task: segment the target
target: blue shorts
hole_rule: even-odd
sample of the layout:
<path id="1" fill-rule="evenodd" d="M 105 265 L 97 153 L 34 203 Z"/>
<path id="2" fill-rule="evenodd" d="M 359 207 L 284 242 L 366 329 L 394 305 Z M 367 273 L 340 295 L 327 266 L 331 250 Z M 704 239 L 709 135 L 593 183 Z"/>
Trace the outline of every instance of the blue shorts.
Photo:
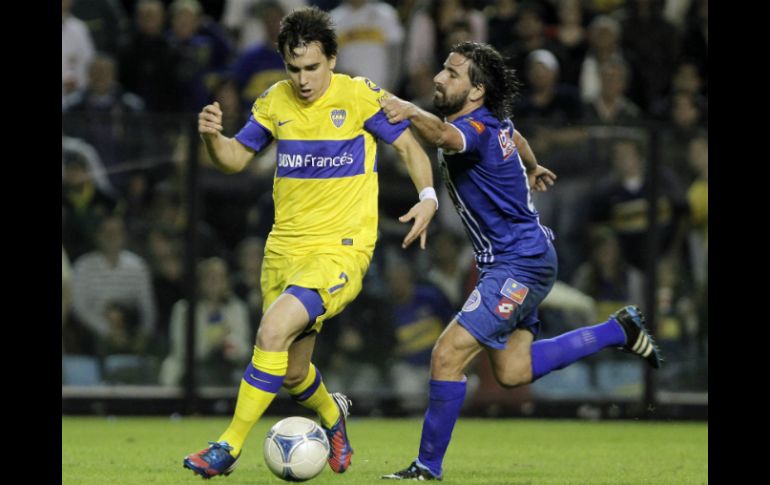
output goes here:
<path id="1" fill-rule="evenodd" d="M 537 308 L 550 291 L 556 279 L 557 271 L 557 257 L 553 245 L 549 243 L 548 250 L 541 255 L 526 257 L 520 257 L 511 261 L 502 261 L 480 267 L 481 273 L 475 288 L 455 317 L 457 321 L 483 345 L 497 349 L 504 349 L 510 334 L 517 329 L 528 329 L 537 337 L 540 330 Z"/>

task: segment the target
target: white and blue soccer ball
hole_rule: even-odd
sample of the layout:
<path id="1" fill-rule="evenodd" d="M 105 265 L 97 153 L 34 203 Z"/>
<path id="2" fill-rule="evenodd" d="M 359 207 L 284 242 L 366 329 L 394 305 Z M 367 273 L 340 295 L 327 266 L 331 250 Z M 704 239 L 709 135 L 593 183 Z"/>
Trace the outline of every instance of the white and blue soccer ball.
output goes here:
<path id="1" fill-rule="evenodd" d="M 302 417 L 289 417 L 278 422 L 268 432 L 264 442 L 264 457 L 267 467 L 279 478 L 289 481 L 305 481 L 317 476 L 324 468 L 330 453 L 330 445 L 325 432 L 315 421 Z"/>

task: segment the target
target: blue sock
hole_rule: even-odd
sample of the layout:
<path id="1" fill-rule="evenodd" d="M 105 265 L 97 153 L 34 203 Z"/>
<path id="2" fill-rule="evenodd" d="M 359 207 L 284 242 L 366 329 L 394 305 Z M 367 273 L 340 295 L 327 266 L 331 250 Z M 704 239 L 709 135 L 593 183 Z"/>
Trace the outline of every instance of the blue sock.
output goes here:
<path id="1" fill-rule="evenodd" d="M 459 416 L 466 393 L 466 378 L 462 382 L 430 380 L 429 405 L 424 420 L 418 458 L 418 463 L 428 469 L 435 477 L 441 477 L 443 459 L 449 444 L 454 426 Z"/>
<path id="2" fill-rule="evenodd" d="M 625 342 L 625 335 L 619 324 L 612 319 L 604 323 L 571 331 L 554 338 L 535 342 L 531 348 L 533 381 L 555 370 L 564 368 L 574 362 L 610 346 L 622 346 Z"/>

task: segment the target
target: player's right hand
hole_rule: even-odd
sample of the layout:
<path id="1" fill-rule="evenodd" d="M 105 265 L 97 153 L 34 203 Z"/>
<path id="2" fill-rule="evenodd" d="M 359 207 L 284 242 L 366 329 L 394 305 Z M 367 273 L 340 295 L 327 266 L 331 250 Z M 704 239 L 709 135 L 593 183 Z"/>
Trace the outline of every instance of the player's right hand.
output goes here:
<path id="1" fill-rule="evenodd" d="M 391 124 L 397 123 L 407 119 L 414 113 L 415 106 L 413 104 L 403 100 L 391 94 L 387 94 L 378 100 L 382 110 Z"/>
<path id="2" fill-rule="evenodd" d="M 199 120 L 198 127 L 200 135 L 204 137 L 210 137 L 215 138 L 223 131 L 222 120 L 223 114 L 217 101 L 213 102 L 215 103 L 205 106 L 199 114 Z"/>

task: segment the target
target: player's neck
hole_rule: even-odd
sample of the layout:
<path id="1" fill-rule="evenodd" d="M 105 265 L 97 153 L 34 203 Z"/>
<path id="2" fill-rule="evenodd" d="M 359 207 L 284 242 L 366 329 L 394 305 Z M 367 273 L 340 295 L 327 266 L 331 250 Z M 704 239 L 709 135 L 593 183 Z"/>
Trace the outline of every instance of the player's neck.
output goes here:
<path id="1" fill-rule="evenodd" d="M 446 121 L 451 122 L 457 119 L 474 111 L 483 105 L 483 100 L 479 101 L 469 101 L 458 111 L 450 115 L 446 116 Z"/>

